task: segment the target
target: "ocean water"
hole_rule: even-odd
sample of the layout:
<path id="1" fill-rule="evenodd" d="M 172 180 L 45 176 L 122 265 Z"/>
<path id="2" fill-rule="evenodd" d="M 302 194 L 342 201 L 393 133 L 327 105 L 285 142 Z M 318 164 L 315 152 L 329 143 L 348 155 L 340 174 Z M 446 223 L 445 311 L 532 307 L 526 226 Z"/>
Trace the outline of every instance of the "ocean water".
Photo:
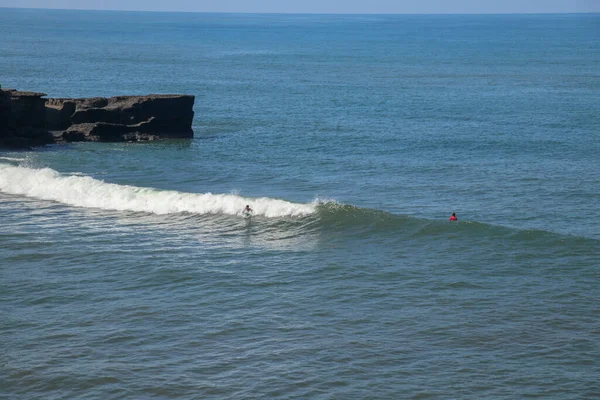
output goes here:
<path id="1" fill-rule="evenodd" d="M 243 398 L 322 399 L 513 399 L 517 398 L 582 399 L 600 398 L 600 15 L 389 16 L 375 15 L 254 15 L 22 10 L 0 8 L 0 85 L 45 93 L 54 98 L 156 93 L 195 94 L 194 140 L 107 144 L 91 143 L 51 146 L 31 151 L 0 153 L 0 397 L 8 399 L 239 399 Z M 240 215 L 246 203 L 255 210 L 250 220 Z M 458 223 L 446 221 L 451 212 L 457 212 Z"/>

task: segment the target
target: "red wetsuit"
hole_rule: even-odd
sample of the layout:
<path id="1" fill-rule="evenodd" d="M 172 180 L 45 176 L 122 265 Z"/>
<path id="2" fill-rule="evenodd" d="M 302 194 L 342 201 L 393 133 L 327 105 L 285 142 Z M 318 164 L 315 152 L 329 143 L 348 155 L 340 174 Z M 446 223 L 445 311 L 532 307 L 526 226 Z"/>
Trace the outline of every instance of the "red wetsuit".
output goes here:
<path id="1" fill-rule="evenodd" d="M 453 217 L 452 215 L 449 219 L 449 221 L 457 221 L 457 217 L 453 215 Z"/>

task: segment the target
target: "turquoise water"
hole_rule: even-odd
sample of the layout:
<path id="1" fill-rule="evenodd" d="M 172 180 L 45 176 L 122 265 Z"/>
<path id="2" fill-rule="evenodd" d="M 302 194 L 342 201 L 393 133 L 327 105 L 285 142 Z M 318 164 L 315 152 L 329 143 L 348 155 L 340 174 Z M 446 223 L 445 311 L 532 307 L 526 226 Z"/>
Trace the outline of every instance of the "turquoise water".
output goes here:
<path id="1" fill-rule="evenodd" d="M 414 16 L 252 15 L 53 11 L 0 9 L 0 83 L 5 87 L 47 92 L 51 97 L 165 93 L 196 94 L 195 140 L 126 144 L 80 144 L 53 146 L 30 152 L 0 152 L 0 396 L 12 399 L 132 398 L 194 399 L 199 398 L 594 398 L 600 396 L 600 225 L 600 140 L 600 15 Z M 255 210 L 250 220 L 240 214 L 247 203 Z M 457 212 L 459 223 L 446 222 L 451 212 Z"/>

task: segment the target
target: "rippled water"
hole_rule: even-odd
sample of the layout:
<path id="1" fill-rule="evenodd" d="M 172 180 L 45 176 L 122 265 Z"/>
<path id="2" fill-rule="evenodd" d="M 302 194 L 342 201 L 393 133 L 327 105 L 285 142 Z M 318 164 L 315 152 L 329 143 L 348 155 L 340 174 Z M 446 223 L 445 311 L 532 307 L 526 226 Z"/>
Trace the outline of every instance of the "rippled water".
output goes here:
<path id="1" fill-rule="evenodd" d="M 180 92 L 196 94 L 195 140 L 136 144 L 79 144 L 0 154 L 0 397 L 13 399 L 142 398 L 590 398 L 599 397 L 600 271 L 598 105 L 600 101 L 598 16 L 281 16 L 0 10 L 0 75 L 2 86 L 46 92 L 55 97 Z M 245 203 L 255 208 L 251 219 L 240 215 Z M 455 210 L 459 223 L 446 219 Z"/>

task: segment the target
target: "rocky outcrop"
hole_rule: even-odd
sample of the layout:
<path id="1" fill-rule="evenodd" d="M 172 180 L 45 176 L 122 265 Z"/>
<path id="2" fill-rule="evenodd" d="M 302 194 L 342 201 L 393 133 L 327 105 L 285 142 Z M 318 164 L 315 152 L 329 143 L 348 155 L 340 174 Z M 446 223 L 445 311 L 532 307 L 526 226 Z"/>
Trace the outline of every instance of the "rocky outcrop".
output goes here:
<path id="1" fill-rule="evenodd" d="M 54 138 L 50 132 L 45 129 L 44 106 L 45 100 L 40 98 L 46 95 L 42 93 L 20 92 L 13 90 L 0 90 L 0 148 L 18 149 L 49 144 L 54 142 Z"/>
<path id="2" fill-rule="evenodd" d="M 194 96 L 188 95 L 167 95 L 121 96 L 106 98 L 56 99 L 44 99 L 45 93 L 20 92 L 13 90 L 0 91 L 0 147 L 21 147 L 36 146 L 55 142 L 88 141 L 140 141 L 167 138 L 193 138 L 192 128 Z"/>

